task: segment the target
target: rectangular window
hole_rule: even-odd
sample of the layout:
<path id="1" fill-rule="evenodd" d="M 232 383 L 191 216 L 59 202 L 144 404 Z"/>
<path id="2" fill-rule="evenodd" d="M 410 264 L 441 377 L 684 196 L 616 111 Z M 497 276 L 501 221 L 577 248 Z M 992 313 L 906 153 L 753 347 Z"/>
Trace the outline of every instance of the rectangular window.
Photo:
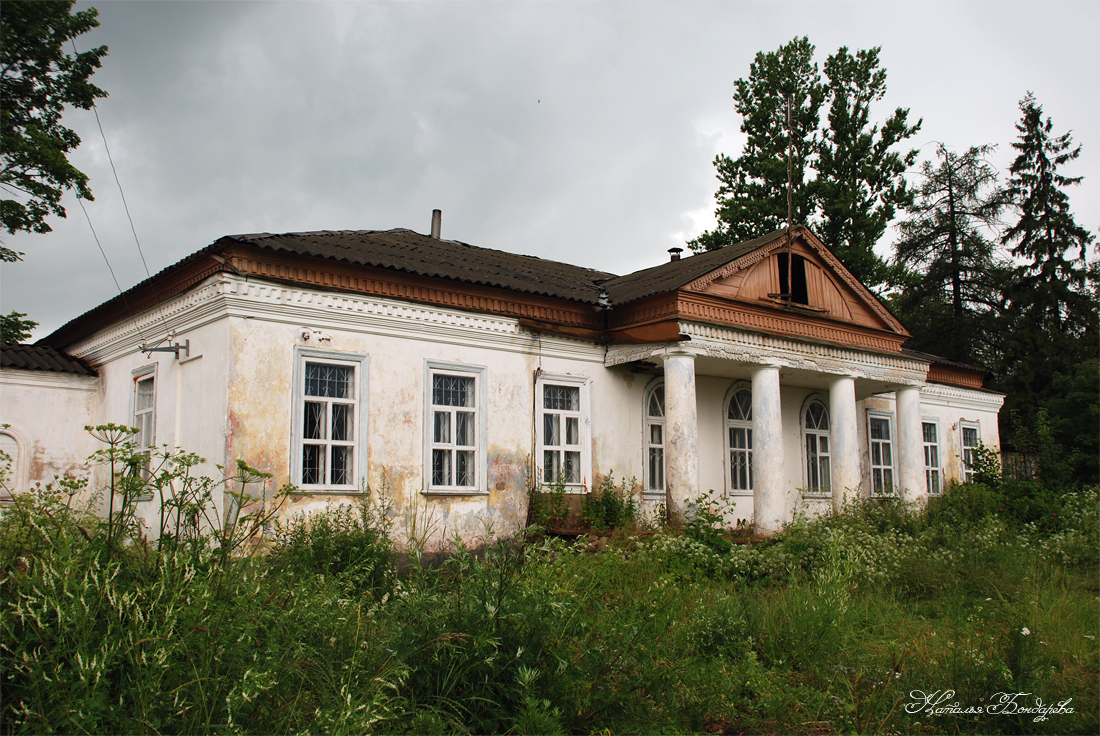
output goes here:
<path id="1" fill-rule="evenodd" d="M 427 361 L 426 434 L 426 488 L 428 492 L 457 493 L 484 492 L 487 488 L 486 475 L 487 467 L 485 436 L 485 398 L 482 384 L 485 368 L 456 364 Z"/>
<path id="2" fill-rule="evenodd" d="M 975 470 L 976 452 L 980 443 L 979 425 L 975 423 L 968 423 L 960 422 L 962 449 L 963 477 L 964 482 L 970 482 L 975 474 Z"/>
<path id="3" fill-rule="evenodd" d="M 539 468 L 544 485 L 562 482 L 572 491 L 583 491 L 590 476 L 589 464 L 588 378 L 541 374 L 536 382 Z M 658 453 L 662 461 L 660 481 L 663 487 L 663 427 L 657 427 L 657 437 L 662 443 Z M 656 456 L 651 451 L 649 461 L 654 462 Z"/>
<path id="4" fill-rule="evenodd" d="M 736 491 L 751 491 L 753 486 L 752 455 L 752 428 L 739 426 L 728 426 L 731 479 L 731 490 Z"/>
<path id="5" fill-rule="evenodd" d="M 476 468 L 477 411 L 475 402 L 476 384 L 474 377 L 437 374 L 432 375 L 432 407 L 433 417 L 432 440 L 432 486 L 438 488 L 472 488 L 477 485 Z"/>
<path id="6" fill-rule="evenodd" d="M 926 421 L 922 423 L 924 462 L 924 468 L 926 479 L 926 491 L 931 495 L 940 493 L 942 489 L 942 472 L 940 466 L 938 438 L 938 423 Z"/>
<path id="7" fill-rule="evenodd" d="M 155 446 L 155 374 L 151 372 L 144 375 L 135 377 L 133 425 L 137 430 L 134 440 L 139 450 L 147 451 Z"/>
<path id="8" fill-rule="evenodd" d="M 826 494 L 830 492 L 831 475 L 829 443 L 829 435 L 824 433 L 806 432 L 807 485 L 807 491 L 811 493 L 819 493 Z"/>
<path id="9" fill-rule="evenodd" d="M 870 445 L 870 462 L 872 481 L 872 490 L 875 494 L 884 495 L 890 495 L 894 493 L 894 464 L 892 448 L 892 426 L 891 417 L 883 415 L 870 415 L 868 419 L 868 433 Z"/>
<path id="10" fill-rule="evenodd" d="M 364 458 L 365 440 L 366 356 L 334 351 L 297 348 L 296 403 L 294 422 L 294 480 L 306 491 L 357 491 L 365 470 Z"/>

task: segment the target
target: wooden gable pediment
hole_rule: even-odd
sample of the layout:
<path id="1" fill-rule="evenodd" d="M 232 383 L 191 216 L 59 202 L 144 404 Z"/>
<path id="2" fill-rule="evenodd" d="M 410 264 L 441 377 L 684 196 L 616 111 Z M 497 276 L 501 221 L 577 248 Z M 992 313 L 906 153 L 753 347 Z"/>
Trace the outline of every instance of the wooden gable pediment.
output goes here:
<path id="1" fill-rule="evenodd" d="M 804 317 L 818 316 L 873 330 L 882 330 L 908 337 L 909 333 L 863 284 L 858 281 L 822 243 L 808 231 L 797 229 L 790 249 L 792 260 L 790 265 L 791 283 L 789 290 L 787 283 L 788 266 L 787 260 L 788 248 L 783 238 L 737 259 L 685 286 L 684 290 L 736 301 L 759 307 L 771 306 Z M 791 292 L 789 309 L 786 299 L 779 296 Z"/>

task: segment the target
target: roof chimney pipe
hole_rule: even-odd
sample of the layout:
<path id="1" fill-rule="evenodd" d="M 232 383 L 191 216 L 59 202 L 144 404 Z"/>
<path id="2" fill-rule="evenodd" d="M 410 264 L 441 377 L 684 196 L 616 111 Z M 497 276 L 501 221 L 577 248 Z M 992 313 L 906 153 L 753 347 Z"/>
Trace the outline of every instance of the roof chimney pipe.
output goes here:
<path id="1" fill-rule="evenodd" d="M 670 257 L 670 261 L 673 262 L 680 260 L 680 254 L 683 250 L 683 248 L 677 247 L 673 247 L 668 250 Z"/>
<path id="2" fill-rule="evenodd" d="M 432 213 L 431 232 L 431 238 L 436 239 L 440 239 L 441 235 L 441 209 L 434 209 Z"/>

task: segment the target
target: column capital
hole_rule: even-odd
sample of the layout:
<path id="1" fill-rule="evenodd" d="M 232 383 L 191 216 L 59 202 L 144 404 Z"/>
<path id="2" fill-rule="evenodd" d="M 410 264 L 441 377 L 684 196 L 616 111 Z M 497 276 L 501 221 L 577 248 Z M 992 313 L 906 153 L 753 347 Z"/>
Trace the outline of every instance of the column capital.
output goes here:
<path id="1" fill-rule="evenodd" d="M 694 360 L 701 352 L 696 348 L 681 344 L 665 348 L 662 352 L 663 358 L 689 358 Z"/>

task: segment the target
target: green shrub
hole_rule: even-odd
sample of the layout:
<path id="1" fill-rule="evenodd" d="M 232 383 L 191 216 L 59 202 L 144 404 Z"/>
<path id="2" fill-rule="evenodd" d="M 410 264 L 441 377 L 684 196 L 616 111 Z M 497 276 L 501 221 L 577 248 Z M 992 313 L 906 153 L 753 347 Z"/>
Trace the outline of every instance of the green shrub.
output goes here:
<path id="1" fill-rule="evenodd" d="M 635 524 L 639 512 L 638 505 L 633 493 L 634 479 L 628 482 L 624 477 L 619 485 L 615 486 L 613 470 L 602 481 L 596 489 L 584 496 L 581 507 L 581 521 L 587 529 L 603 530 L 629 528 Z"/>
<path id="2" fill-rule="evenodd" d="M 271 558 L 274 565 L 292 573 L 331 576 L 346 596 L 368 595 L 377 599 L 392 591 L 396 574 L 397 551 L 390 537 L 386 509 L 372 502 L 369 487 L 355 506 L 343 504 L 307 515 L 297 515 L 285 523 L 277 520 Z"/>
<path id="3" fill-rule="evenodd" d="M 569 507 L 566 495 L 567 487 L 564 476 L 559 476 L 554 483 L 544 489 L 537 485 L 532 486 L 529 490 L 529 520 L 533 524 L 547 528 L 561 528 L 565 526 L 569 518 Z"/>

